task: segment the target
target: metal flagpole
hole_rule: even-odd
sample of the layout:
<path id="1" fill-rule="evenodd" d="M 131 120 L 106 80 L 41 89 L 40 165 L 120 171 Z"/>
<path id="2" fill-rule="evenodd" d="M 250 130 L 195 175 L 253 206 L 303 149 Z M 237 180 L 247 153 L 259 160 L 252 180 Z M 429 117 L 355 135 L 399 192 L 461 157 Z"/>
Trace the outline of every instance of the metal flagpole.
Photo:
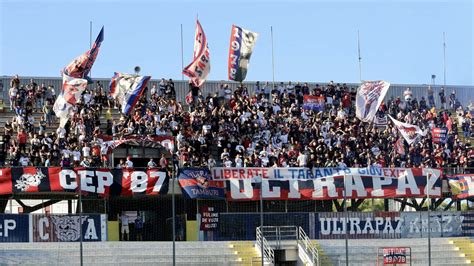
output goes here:
<path id="1" fill-rule="evenodd" d="M 358 31 L 358 54 L 359 70 L 359 80 L 362 81 L 361 74 L 362 73 L 361 60 L 362 59 L 361 56 L 360 44 L 359 29 Z"/>
<path id="2" fill-rule="evenodd" d="M 275 88 L 275 79 L 274 62 L 274 50 L 273 33 L 273 28 L 271 25 L 271 39 L 272 55 L 272 78 L 273 82 L 272 87 L 273 91 Z"/>
<path id="3" fill-rule="evenodd" d="M 83 266 L 83 237 L 82 218 L 82 190 L 81 183 L 79 180 L 78 184 L 79 190 L 79 219 L 80 217 L 79 222 L 80 240 L 80 265 Z"/>
<path id="4" fill-rule="evenodd" d="M 262 190 L 263 192 L 262 186 L 263 182 L 263 178 L 260 174 L 260 194 L 259 192 L 260 198 L 260 224 L 261 240 L 260 245 L 261 251 L 260 249 L 262 259 L 261 264 L 263 266 L 264 266 L 264 258 L 265 260 L 264 251 L 264 244 L 263 240 L 264 238 L 263 227 L 264 223 L 263 208 L 263 199 Z"/>
<path id="5" fill-rule="evenodd" d="M 182 80 L 184 80 L 184 76 L 183 72 L 184 66 L 184 60 L 183 43 L 183 26 L 181 23 L 181 70 Z"/>
<path id="6" fill-rule="evenodd" d="M 446 45 L 445 36 L 445 32 L 443 32 L 443 63 L 444 67 L 443 65 L 444 71 L 444 87 L 446 91 Z"/>
<path id="7" fill-rule="evenodd" d="M 172 234 L 173 240 L 172 240 L 173 266 L 176 266 L 176 245 L 175 241 L 176 237 L 176 223 L 175 196 L 175 176 L 176 178 L 175 169 L 175 158 L 174 149 L 173 147 L 172 160 Z M 173 143 L 176 143 L 176 138 L 177 137 L 173 136 Z"/>
<path id="8" fill-rule="evenodd" d="M 426 182 L 426 192 L 428 204 L 427 213 L 428 235 L 428 258 L 429 266 L 431 266 L 431 234 L 430 217 L 431 201 L 429 195 L 429 178 L 431 174 L 432 173 L 427 173 Z"/>
<path id="9" fill-rule="evenodd" d="M 344 215 L 345 219 L 344 223 L 345 237 L 345 246 L 346 264 L 347 266 L 349 265 L 348 252 L 348 227 L 347 223 L 348 221 L 347 208 L 346 183 L 346 177 L 345 173 L 343 177 L 344 185 Z"/>
<path id="10" fill-rule="evenodd" d="M 93 48 L 92 47 L 92 26 L 93 22 L 91 20 L 90 22 L 90 29 L 89 36 L 90 34 L 89 38 L 90 36 L 89 40 L 90 38 L 89 49 Z M 89 73 L 89 77 L 92 77 L 92 70 L 90 70 Z"/>

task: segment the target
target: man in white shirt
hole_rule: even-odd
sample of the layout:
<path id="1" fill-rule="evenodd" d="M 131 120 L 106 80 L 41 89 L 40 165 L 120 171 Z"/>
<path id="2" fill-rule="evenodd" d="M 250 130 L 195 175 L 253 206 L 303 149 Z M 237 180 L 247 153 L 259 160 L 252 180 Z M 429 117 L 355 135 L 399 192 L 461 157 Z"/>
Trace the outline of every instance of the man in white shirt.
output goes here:
<path id="1" fill-rule="evenodd" d="M 82 147 L 83 157 L 85 157 L 86 158 L 90 156 L 90 150 L 91 150 L 87 143 L 85 143 L 83 149 Z"/>
<path id="2" fill-rule="evenodd" d="M 79 164 L 81 160 L 81 153 L 77 147 L 73 152 L 72 150 L 72 155 L 74 163 L 75 166 L 79 165 Z"/>
<path id="3" fill-rule="evenodd" d="M 127 241 L 129 240 L 129 236 L 128 238 L 130 232 L 129 229 L 129 218 L 126 214 L 122 214 L 120 217 L 121 227 L 121 236 L 122 234 L 121 240 L 123 241 Z"/>
<path id="4" fill-rule="evenodd" d="M 411 102 L 412 98 L 412 93 L 409 87 L 407 88 L 406 89 L 403 94 L 404 96 L 404 98 L 407 103 L 410 102 Z"/>
<path id="5" fill-rule="evenodd" d="M 240 155 L 238 154 L 237 153 L 235 160 L 235 167 L 243 167 L 243 161 Z"/>
<path id="6" fill-rule="evenodd" d="M 29 159 L 27 156 L 23 155 L 22 154 L 19 160 L 20 165 L 24 167 L 29 165 L 30 160 Z"/>
<path id="7" fill-rule="evenodd" d="M 66 138 L 66 130 L 64 128 L 60 127 L 58 127 L 58 129 L 56 131 L 57 134 L 60 139 L 65 138 Z"/>
<path id="8" fill-rule="evenodd" d="M 297 158 L 297 162 L 300 168 L 301 167 L 306 167 L 307 163 L 307 155 L 303 152 L 299 152 L 299 156 Z"/>
<path id="9" fill-rule="evenodd" d="M 294 84 L 293 86 L 290 80 L 286 88 L 286 90 L 288 94 L 294 94 Z"/>
<path id="10" fill-rule="evenodd" d="M 125 164 L 127 168 L 133 168 L 134 165 L 132 161 L 131 160 L 131 156 L 127 156 L 127 160 L 126 160 Z"/>

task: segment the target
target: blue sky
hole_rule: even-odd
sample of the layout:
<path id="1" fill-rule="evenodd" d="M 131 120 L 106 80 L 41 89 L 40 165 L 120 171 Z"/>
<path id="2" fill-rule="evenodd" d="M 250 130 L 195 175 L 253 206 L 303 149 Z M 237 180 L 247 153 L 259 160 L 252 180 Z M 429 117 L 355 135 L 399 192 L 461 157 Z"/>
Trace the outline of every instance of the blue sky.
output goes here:
<path id="1" fill-rule="evenodd" d="M 74 58 L 89 48 L 89 21 L 93 21 L 93 40 L 98 33 L 101 26 L 105 25 L 105 39 L 92 72 L 93 77 L 111 77 L 114 71 L 132 72 L 135 65 L 141 66 L 143 74 L 151 75 L 155 78 L 165 78 L 181 79 L 181 55 L 180 24 L 183 24 L 184 50 L 184 65 L 191 61 L 196 17 L 197 13 L 208 39 L 211 53 L 211 68 L 210 80 L 227 80 L 227 60 L 231 26 L 233 23 L 260 34 L 250 65 L 247 81 L 272 80 L 270 25 L 274 28 L 275 79 L 283 81 L 318 81 L 359 82 L 357 46 L 357 31 L 360 31 L 362 62 L 362 79 L 369 80 L 382 79 L 395 83 L 410 83 L 425 84 L 431 82 L 431 74 L 436 74 L 438 84 L 443 82 L 443 32 L 446 32 L 447 84 L 474 85 L 474 58 L 473 23 L 474 5 L 471 1 L 256 1 L 48 1 L 0 0 L 0 75 L 46 76 L 59 77 L 59 71 Z"/>

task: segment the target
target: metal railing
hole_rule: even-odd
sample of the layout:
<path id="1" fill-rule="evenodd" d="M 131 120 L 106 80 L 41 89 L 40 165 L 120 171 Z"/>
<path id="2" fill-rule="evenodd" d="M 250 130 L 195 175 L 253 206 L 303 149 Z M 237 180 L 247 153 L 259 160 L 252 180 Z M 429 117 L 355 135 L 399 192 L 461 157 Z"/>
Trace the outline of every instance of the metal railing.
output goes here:
<path id="1" fill-rule="evenodd" d="M 270 265 L 274 265 L 275 261 L 274 255 L 274 251 L 268 243 L 260 227 L 257 227 L 256 232 L 256 245 L 258 246 L 259 250 L 263 250 L 263 254 L 261 254 L 263 258 L 263 262 L 269 263 Z"/>
<path id="2" fill-rule="evenodd" d="M 320 261 L 319 252 L 305 232 L 302 227 L 298 227 L 298 241 L 302 246 L 305 249 L 306 253 L 311 255 L 311 258 L 314 265 L 316 265 L 320 266 Z"/>

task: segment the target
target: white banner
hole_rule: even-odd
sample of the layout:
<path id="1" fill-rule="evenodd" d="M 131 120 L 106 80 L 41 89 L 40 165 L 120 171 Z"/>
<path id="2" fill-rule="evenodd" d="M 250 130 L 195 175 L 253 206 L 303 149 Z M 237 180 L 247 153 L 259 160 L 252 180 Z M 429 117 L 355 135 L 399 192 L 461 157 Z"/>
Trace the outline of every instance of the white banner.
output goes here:
<path id="1" fill-rule="evenodd" d="M 384 98 L 390 86 L 390 83 L 383 81 L 365 81 L 358 89 L 356 97 L 356 117 L 365 122 L 372 122 L 378 109 Z"/>
<path id="2" fill-rule="evenodd" d="M 391 116 L 389 115 L 390 118 L 393 122 L 401 134 L 407 142 L 410 145 L 415 142 L 418 138 L 422 136 L 426 136 L 427 132 L 422 130 L 417 126 L 402 122 L 395 119 Z"/>

